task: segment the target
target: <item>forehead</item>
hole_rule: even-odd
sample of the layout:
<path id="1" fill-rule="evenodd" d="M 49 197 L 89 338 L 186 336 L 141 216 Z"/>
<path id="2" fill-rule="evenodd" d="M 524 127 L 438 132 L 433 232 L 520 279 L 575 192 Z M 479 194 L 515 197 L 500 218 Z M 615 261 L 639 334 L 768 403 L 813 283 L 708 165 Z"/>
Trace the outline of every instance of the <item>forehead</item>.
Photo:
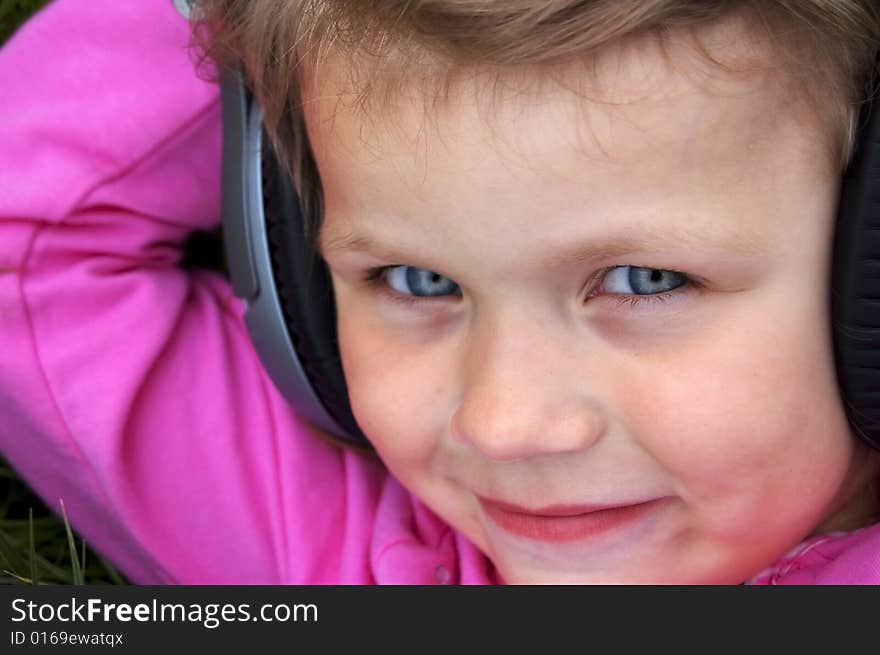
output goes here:
<path id="1" fill-rule="evenodd" d="M 468 69 L 446 63 L 438 56 L 427 54 L 407 58 L 331 53 L 304 80 L 305 111 L 312 140 L 319 143 L 327 133 L 343 142 L 360 142 L 360 149 L 375 146 L 392 135 L 405 139 L 432 126 L 437 132 L 462 123 L 461 109 L 470 109 L 488 124 L 503 123 L 505 117 L 519 118 L 530 106 L 545 105 L 548 99 L 567 99 L 572 107 L 614 110 L 646 115 L 651 104 L 683 94 L 715 95 L 718 99 L 747 96 L 747 103 L 762 100 L 804 108 L 803 79 L 792 79 L 792 70 L 779 63 L 790 56 L 782 45 L 776 45 L 768 33 L 757 30 L 748 15 L 730 17 L 688 30 L 671 31 L 661 35 L 649 34 L 615 41 L 576 60 L 554 65 L 506 67 L 472 66 Z M 337 119 L 342 119 L 341 131 L 329 129 L 337 126 Z"/>
<path id="2" fill-rule="evenodd" d="M 704 32 L 700 43 L 731 64 L 729 70 L 710 61 L 692 38 L 663 43 L 647 37 L 614 44 L 587 60 L 554 69 L 489 71 L 476 69 L 460 75 L 441 92 L 427 84 L 403 84 L 382 105 L 366 106 L 357 84 L 340 61 L 329 60 L 311 91 L 305 115 L 309 136 L 322 179 L 329 223 L 322 232 L 322 241 L 367 208 L 366 215 L 413 215 L 425 206 L 454 210 L 454 198 L 485 205 L 486 214 L 498 200 L 495 188 L 509 195 L 512 181 L 520 180 L 524 203 L 539 190 L 564 205 L 571 192 L 587 188 L 596 204 L 615 202 L 602 194 L 636 198 L 647 187 L 676 189 L 696 183 L 723 191 L 742 181 L 744 161 L 778 179 L 780 165 L 793 159 L 811 162 L 815 174 L 825 175 L 833 165 L 822 120 L 792 89 L 792 85 L 773 65 L 772 49 L 752 38 L 745 25 L 731 22 Z"/>

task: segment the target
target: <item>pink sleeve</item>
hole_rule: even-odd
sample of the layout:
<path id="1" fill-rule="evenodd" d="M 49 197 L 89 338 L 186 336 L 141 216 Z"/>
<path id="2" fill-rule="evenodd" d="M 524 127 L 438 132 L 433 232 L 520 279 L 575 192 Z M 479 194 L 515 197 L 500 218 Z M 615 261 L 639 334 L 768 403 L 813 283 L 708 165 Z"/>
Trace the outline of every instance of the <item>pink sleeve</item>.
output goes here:
<path id="1" fill-rule="evenodd" d="M 0 451 L 56 511 L 61 498 L 75 528 L 137 583 L 308 583 L 369 581 L 366 552 L 382 468 L 354 453 L 344 453 L 315 438 L 289 410 L 263 372 L 243 328 L 241 306 L 226 280 L 214 272 L 181 270 L 182 243 L 193 229 L 212 229 L 218 224 L 220 121 L 217 87 L 196 77 L 187 48 L 189 29 L 167 0 L 59 0 L 38 15 L 0 51 L 0 320 Z"/>

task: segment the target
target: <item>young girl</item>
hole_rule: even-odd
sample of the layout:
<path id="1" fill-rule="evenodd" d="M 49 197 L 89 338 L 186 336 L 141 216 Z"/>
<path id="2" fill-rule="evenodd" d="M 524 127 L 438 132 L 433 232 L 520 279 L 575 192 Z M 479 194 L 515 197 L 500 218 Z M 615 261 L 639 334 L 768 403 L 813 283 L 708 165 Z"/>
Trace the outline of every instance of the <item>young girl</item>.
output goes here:
<path id="1" fill-rule="evenodd" d="M 565 2 L 202 2 L 199 8 L 220 55 L 238 57 L 266 114 L 266 126 L 310 204 L 317 244 L 331 271 L 342 361 L 354 416 L 378 456 L 334 445 L 289 408 L 264 372 L 242 322 L 243 306 L 220 273 L 179 266 L 189 234 L 219 224 L 220 120 L 217 85 L 196 75 L 188 49 L 190 27 L 167 1 L 57 0 L 0 50 L 0 143 L 0 442 L 3 454 L 54 507 L 62 498 L 74 527 L 136 583 L 360 584 L 613 583 L 880 583 L 879 455 L 852 433 L 836 383 L 827 296 L 840 174 L 852 148 L 852 128 L 880 44 L 880 16 L 871 1 L 698 3 L 685 0 Z"/>

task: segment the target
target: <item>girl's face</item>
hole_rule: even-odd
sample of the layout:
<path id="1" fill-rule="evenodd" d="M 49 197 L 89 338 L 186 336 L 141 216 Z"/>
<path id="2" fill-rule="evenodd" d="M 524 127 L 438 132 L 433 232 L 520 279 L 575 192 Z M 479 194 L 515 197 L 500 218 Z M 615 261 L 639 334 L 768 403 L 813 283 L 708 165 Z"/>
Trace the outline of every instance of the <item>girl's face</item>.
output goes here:
<path id="1" fill-rule="evenodd" d="M 328 65 L 306 117 L 323 184 L 326 205 L 320 244 L 333 274 L 342 359 L 355 416 L 390 470 L 409 490 L 485 552 L 508 583 L 739 583 L 759 571 L 836 514 L 862 488 L 868 472 L 865 449 L 852 438 L 838 399 L 829 334 L 828 279 L 838 177 L 823 124 L 770 73 L 720 74 L 683 46 L 664 55 L 643 43 L 607 51 L 596 63 L 589 94 L 510 78 L 481 91 L 480 77 L 461 83 L 445 106 L 428 108 L 418 94 L 400 94 L 398 104 L 384 115 L 364 115 L 346 93 L 346 76 Z"/>

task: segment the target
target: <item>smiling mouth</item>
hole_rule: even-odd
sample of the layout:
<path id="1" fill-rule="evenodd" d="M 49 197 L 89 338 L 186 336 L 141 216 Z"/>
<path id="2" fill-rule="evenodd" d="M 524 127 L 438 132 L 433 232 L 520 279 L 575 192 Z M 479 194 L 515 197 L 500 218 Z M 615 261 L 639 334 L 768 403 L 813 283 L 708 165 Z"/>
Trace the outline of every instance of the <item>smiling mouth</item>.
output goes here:
<path id="1" fill-rule="evenodd" d="M 667 498 L 659 498 L 632 504 L 609 506 L 559 505 L 532 510 L 480 497 L 479 502 L 486 516 L 496 525 L 505 531 L 517 536 L 545 542 L 564 542 L 590 538 L 602 534 L 636 523 L 661 508 Z"/>

